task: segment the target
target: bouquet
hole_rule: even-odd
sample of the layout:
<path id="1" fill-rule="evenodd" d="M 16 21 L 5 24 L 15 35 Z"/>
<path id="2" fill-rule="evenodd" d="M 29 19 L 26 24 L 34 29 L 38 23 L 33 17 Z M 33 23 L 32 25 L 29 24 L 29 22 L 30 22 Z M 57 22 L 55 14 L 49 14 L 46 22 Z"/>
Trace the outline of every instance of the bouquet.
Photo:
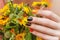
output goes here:
<path id="1" fill-rule="evenodd" d="M 38 2 L 34 2 L 33 1 L 32 6 L 31 8 L 28 4 L 21 2 L 23 3 L 18 4 L 14 4 L 11 0 L 9 1 L 8 1 L 6 5 L 1 9 L 0 10 L 0 34 L 2 34 L 3 38 L 3 40 L 42 40 L 42 39 L 32 34 L 31 34 L 29 30 L 30 30 L 26 25 L 27 22 L 28 24 L 27 18 L 30 16 L 36 16 L 36 12 L 41 9 L 41 7 L 45 8 L 50 6 L 48 2 L 43 0 L 44 1 Z M 31 28 L 31 30 L 32 30 L 32 29 Z"/>

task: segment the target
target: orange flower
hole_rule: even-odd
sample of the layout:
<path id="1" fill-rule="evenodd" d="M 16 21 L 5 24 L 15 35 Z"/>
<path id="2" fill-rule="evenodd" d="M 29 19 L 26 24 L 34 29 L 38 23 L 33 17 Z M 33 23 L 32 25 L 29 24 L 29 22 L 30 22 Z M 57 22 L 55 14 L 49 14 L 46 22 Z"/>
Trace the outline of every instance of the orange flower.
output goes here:
<path id="1" fill-rule="evenodd" d="M 15 34 L 15 32 L 13 28 L 9 31 L 14 34 Z"/>
<path id="2" fill-rule="evenodd" d="M 21 34 L 17 34 L 15 40 L 23 40 L 25 35 L 25 33 L 19 33 Z"/>
<path id="3" fill-rule="evenodd" d="M 33 12 L 31 13 L 36 14 L 38 11 L 38 9 L 35 9 L 31 11 Z"/>

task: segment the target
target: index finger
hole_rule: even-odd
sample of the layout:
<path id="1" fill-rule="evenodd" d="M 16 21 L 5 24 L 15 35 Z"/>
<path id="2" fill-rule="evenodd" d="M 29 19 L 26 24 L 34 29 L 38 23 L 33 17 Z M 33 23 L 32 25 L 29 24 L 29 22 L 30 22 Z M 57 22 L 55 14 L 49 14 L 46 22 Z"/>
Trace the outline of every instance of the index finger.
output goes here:
<path id="1" fill-rule="evenodd" d="M 37 13 L 38 16 L 43 16 L 52 20 L 58 22 L 60 22 L 60 17 L 51 11 L 47 10 L 39 10 Z"/>

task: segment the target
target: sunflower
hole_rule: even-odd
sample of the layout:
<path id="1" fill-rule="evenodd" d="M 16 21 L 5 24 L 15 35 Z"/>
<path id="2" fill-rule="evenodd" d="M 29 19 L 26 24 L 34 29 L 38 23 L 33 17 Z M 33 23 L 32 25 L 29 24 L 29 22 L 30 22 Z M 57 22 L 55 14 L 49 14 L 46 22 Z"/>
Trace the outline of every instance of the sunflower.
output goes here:
<path id="1" fill-rule="evenodd" d="M 19 4 L 13 4 L 13 6 L 15 9 L 18 5 Z"/>
<path id="2" fill-rule="evenodd" d="M 36 6 L 41 5 L 41 2 L 34 2 L 33 1 L 32 6 Z"/>
<path id="3" fill-rule="evenodd" d="M 23 2 L 19 4 L 18 3 L 18 7 L 19 9 L 23 7 L 24 3 Z"/>
<path id="4" fill-rule="evenodd" d="M 4 9 L 3 7 L 0 11 L 0 13 L 4 13 L 5 12 L 9 9 L 9 5 L 7 3 L 4 7 Z"/>
<path id="5" fill-rule="evenodd" d="M 50 7 L 51 5 L 50 1 L 49 3 L 48 0 L 43 0 L 40 2 L 33 2 L 32 4 L 33 8 L 35 6 L 45 6 L 48 7 L 46 6 Z"/>
<path id="6" fill-rule="evenodd" d="M 25 11 L 27 14 L 31 11 L 30 7 L 27 6 L 23 6 L 24 13 Z"/>
<path id="7" fill-rule="evenodd" d="M 18 20 L 20 25 L 22 25 L 27 26 L 25 25 L 27 21 L 27 17 L 23 17 L 23 18 Z"/>
<path id="8" fill-rule="evenodd" d="M 9 18 L 7 17 L 3 17 L 5 18 L 0 19 L 0 25 L 4 25 L 8 22 Z"/>

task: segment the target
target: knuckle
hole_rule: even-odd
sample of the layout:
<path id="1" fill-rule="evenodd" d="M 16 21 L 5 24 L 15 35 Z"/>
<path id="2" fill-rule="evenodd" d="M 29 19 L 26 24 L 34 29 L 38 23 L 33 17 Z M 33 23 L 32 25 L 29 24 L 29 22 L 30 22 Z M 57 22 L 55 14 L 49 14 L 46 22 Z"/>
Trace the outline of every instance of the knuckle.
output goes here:
<path id="1" fill-rule="evenodd" d="M 53 13 L 50 11 L 46 11 L 46 15 L 47 17 L 51 17 Z"/>

